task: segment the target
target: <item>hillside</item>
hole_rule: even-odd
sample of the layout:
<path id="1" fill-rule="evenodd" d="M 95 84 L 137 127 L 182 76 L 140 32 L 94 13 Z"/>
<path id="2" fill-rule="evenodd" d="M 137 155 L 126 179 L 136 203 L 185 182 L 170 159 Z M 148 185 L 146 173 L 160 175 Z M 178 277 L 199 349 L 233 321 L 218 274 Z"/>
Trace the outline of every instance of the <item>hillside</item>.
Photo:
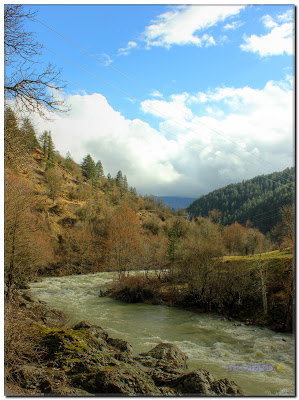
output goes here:
<path id="1" fill-rule="evenodd" d="M 207 217 L 210 211 L 214 209 L 220 210 L 222 214 L 221 220 L 224 225 L 228 225 L 237 221 L 243 225 L 249 220 L 264 233 L 268 232 L 279 222 L 279 209 L 284 206 L 294 204 L 295 176 L 295 172 L 293 167 L 279 172 L 275 172 L 271 174 L 258 176 L 252 179 L 235 184 L 231 184 L 202 196 L 191 204 L 187 209 L 192 217 L 202 216 Z"/>

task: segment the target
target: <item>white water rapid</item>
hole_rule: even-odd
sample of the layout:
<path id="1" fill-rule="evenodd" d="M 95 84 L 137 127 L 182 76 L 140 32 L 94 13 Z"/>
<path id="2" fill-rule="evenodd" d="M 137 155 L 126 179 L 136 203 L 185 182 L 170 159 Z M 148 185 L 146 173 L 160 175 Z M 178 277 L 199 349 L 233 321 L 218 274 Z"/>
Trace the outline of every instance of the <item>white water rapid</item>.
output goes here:
<path id="1" fill-rule="evenodd" d="M 174 343 L 188 355 L 188 368 L 204 368 L 219 378 L 227 378 L 236 382 L 244 391 L 246 395 L 256 396 L 279 395 L 286 396 L 294 394 L 294 335 L 278 333 L 267 329 L 250 326 L 235 326 L 236 322 L 226 320 L 217 316 L 197 313 L 170 307 L 141 304 L 129 304 L 120 302 L 107 297 L 99 297 L 100 290 L 105 288 L 113 278 L 113 273 L 104 273 L 45 278 L 40 282 L 31 283 L 29 291 L 34 298 L 42 300 L 52 307 L 62 311 L 66 314 L 69 326 L 84 319 L 107 330 L 112 337 L 121 338 L 128 341 L 133 347 L 134 354 L 149 350 L 155 345 L 164 341 Z"/>

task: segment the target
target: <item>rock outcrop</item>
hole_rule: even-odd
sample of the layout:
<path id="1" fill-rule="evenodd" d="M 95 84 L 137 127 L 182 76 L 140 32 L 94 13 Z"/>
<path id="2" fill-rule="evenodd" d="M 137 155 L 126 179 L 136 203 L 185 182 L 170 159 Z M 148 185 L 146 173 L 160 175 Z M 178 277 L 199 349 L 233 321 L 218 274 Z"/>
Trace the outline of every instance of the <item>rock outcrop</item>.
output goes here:
<path id="1" fill-rule="evenodd" d="M 62 396 L 119 395 L 135 396 L 139 395 L 152 396 L 209 395 L 243 395 L 241 389 L 233 382 L 226 379 L 217 379 L 205 370 L 188 371 L 186 363 L 187 357 L 178 347 L 170 343 L 161 343 L 149 351 L 132 357 L 132 348 L 129 343 L 123 340 L 109 337 L 108 333 L 98 326 L 82 321 L 71 329 L 63 328 L 50 328 L 40 325 L 40 333 L 44 350 L 43 358 L 38 366 L 25 366 L 20 370 L 16 371 L 16 378 L 23 389 L 34 389 L 39 393 Z"/>

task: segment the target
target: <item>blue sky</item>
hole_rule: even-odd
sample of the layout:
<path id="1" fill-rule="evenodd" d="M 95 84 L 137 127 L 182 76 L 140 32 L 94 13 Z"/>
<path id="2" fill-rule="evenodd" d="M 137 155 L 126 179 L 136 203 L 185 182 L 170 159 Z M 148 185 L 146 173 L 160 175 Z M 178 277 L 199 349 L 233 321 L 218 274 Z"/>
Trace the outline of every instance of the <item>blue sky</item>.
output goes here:
<path id="1" fill-rule="evenodd" d="M 25 5 L 32 10 L 38 10 L 38 19 L 121 72 L 143 85 L 149 92 L 89 55 L 36 21 L 28 24 L 28 29 L 35 32 L 37 40 L 45 46 L 120 89 L 115 89 L 44 48 L 42 62 L 52 62 L 62 69 L 62 76 L 82 87 L 73 85 L 67 81 L 64 95 L 72 108 L 68 116 L 55 115 L 51 123 L 33 117 L 38 130 L 51 129 L 57 148 L 63 156 L 68 150 L 79 163 L 87 153 L 103 162 L 105 172 L 115 174 L 120 169 L 127 175 L 129 183 L 140 192 L 161 195 L 199 196 L 226 184 L 283 169 L 294 164 L 293 158 L 294 116 L 293 104 L 294 48 L 294 7 L 285 5 L 243 6 L 172 6 L 66 5 Z"/>

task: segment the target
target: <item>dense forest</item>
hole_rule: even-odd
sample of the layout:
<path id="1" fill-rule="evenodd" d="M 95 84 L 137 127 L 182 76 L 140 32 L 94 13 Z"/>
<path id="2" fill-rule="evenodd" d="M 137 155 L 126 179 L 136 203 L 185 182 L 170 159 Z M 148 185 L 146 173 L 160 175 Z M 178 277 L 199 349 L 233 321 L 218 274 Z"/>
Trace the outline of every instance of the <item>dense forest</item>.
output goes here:
<path id="1" fill-rule="evenodd" d="M 284 206 L 289 206 L 294 203 L 295 189 L 295 171 L 293 166 L 280 172 L 276 172 L 266 175 L 261 175 L 249 180 L 243 181 L 236 184 L 231 184 L 202 196 L 190 205 L 187 210 L 193 218 L 198 216 L 207 217 L 212 209 L 218 209 L 221 213 L 221 221 L 223 225 L 230 225 L 236 221 L 242 225 L 250 223 L 264 233 L 269 232 L 279 222 L 279 209 Z"/>

